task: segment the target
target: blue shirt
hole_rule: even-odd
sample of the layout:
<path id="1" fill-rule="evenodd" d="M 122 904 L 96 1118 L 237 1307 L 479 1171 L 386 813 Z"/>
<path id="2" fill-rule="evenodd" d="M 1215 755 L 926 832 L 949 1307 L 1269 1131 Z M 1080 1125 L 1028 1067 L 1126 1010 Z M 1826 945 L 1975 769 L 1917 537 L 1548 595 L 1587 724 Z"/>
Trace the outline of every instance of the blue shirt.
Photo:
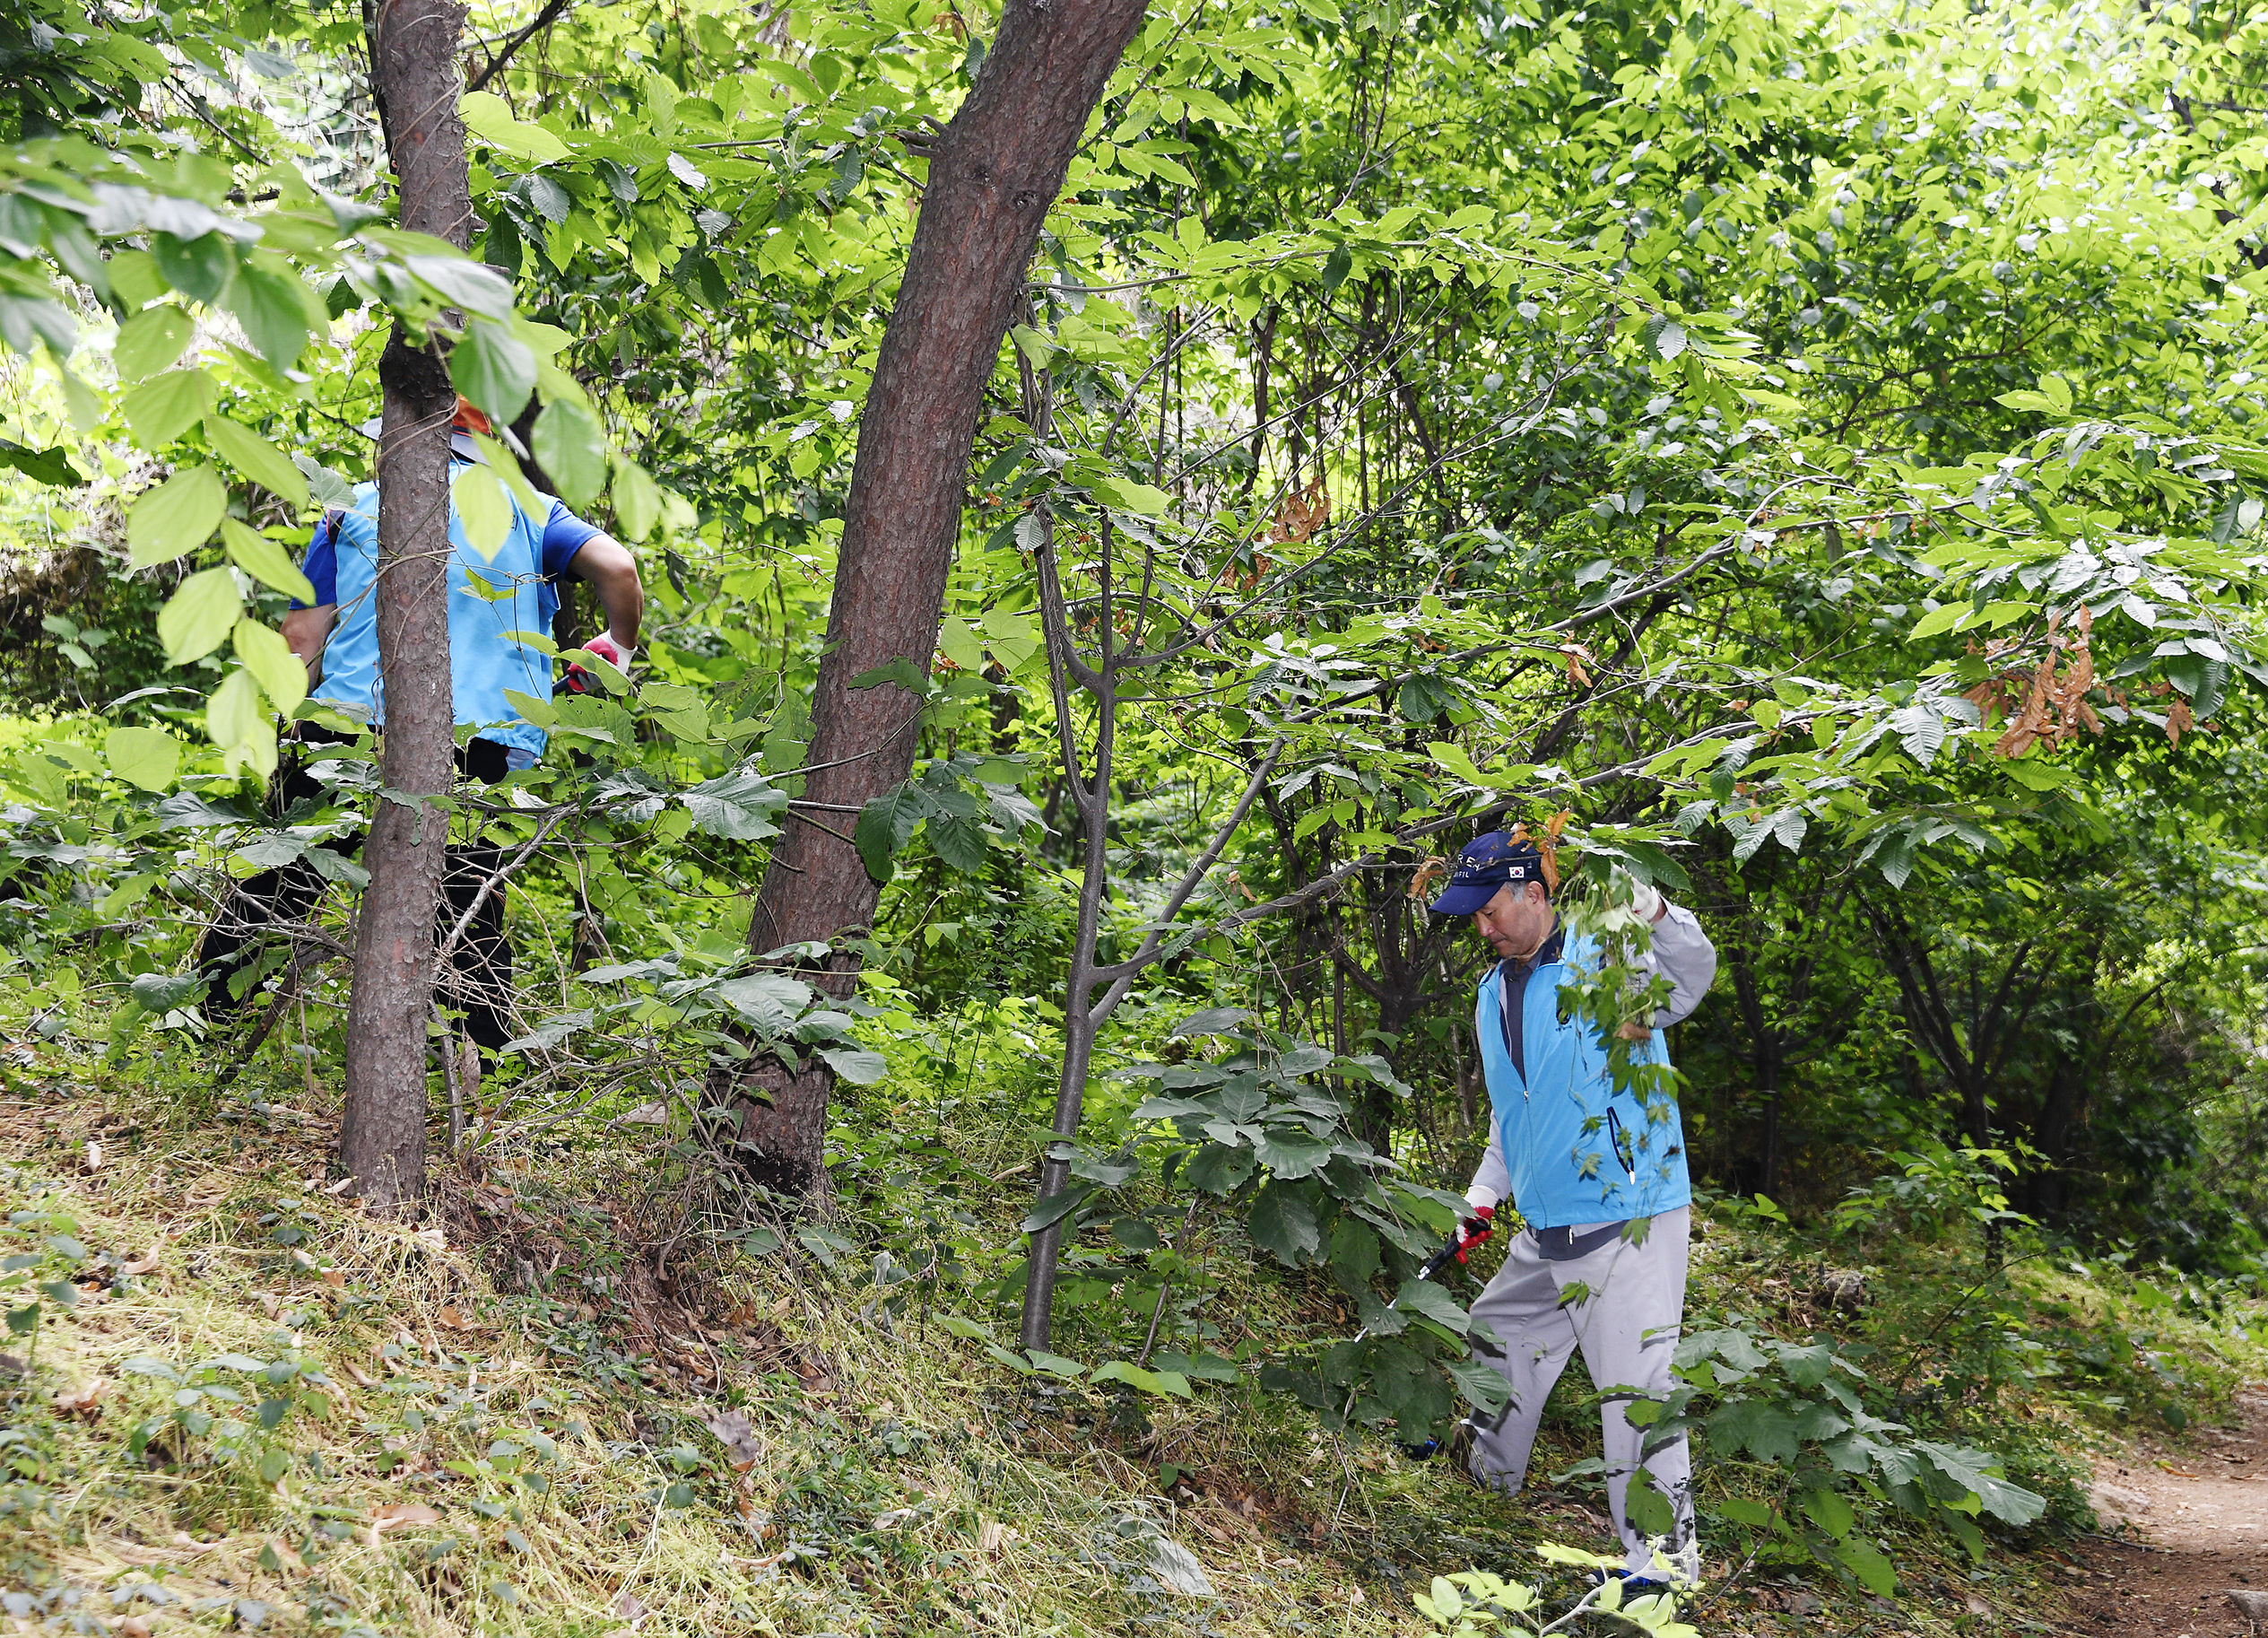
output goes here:
<path id="1" fill-rule="evenodd" d="M 601 532 L 552 498 L 541 523 L 512 497 L 510 526 L 493 560 L 470 546 L 453 503 L 448 529 L 452 545 L 448 611 L 455 721 L 481 729 L 478 736 L 537 756 L 547 738 L 507 696 L 509 690 L 547 702 L 553 693 L 551 657 L 517 639 L 517 632 L 549 636 L 559 599 L 555 582 L 582 546 Z M 376 632 L 377 485 L 358 485 L 349 508 L 324 518 L 302 563 L 319 606 L 336 606 L 336 622 L 322 649 L 323 675 L 311 696 L 377 726 L 385 720 Z M 452 480 L 466 463 L 452 460 Z"/>

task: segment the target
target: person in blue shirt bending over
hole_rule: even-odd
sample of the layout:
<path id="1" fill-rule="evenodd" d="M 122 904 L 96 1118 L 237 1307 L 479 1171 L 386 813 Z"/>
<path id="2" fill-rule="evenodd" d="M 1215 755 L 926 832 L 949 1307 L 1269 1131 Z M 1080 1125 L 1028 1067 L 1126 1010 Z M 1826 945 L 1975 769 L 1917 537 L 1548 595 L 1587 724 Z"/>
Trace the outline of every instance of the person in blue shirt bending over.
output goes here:
<path id="1" fill-rule="evenodd" d="M 1460 1238 L 1473 1239 L 1508 1196 L 1524 1221 L 1500 1269 L 1469 1310 L 1503 1345 L 1475 1350 L 1506 1378 L 1512 1398 L 1501 1414 L 1473 1416 L 1450 1444 L 1482 1484 L 1510 1494 L 1520 1490 L 1542 1414 L 1552 1387 L 1577 1347 L 1601 1396 L 1609 1506 L 1624 1547 L 1630 1595 L 1699 1579 L 1687 1444 L 1682 1435 L 1654 1444 L 1623 1411 L 1629 1398 L 1666 1397 L 1682 1317 L 1691 1191 L 1676 1103 L 1615 1087 L 1597 1026 L 1562 1008 L 1560 989 L 1603 964 L 1596 942 L 1560 926 L 1535 845 L 1494 831 L 1463 848 L 1449 887 L 1429 907 L 1437 914 L 1467 917 L 1496 958 L 1481 981 L 1474 1021 L 1492 1111 L 1488 1148 L 1465 1197 L 1473 1213 Z M 1652 926 L 1651 950 L 1636 963 L 1672 981 L 1667 1005 L 1621 1027 L 1642 1061 L 1667 1067 L 1664 1029 L 1690 1015 L 1709 989 L 1717 965 L 1713 945 L 1693 914 L 1641 886 L 1631 909 Z M 1627 1514 L 1628 1488 L 1641 1468 L 1672 1507 L 1666 1567 Z"/>
<path id="2" fill-rule="evenodd" d="M 456 723 L 477 730 L 456 755 L 460 773 L 492 785 L 542 756 L 547 736 L 506 698 L 508 689 L 546 701 L 553 693 L 552 660 L 514 633 L 551 632 L 564 577 L 590 583 L 604 614 L 606 632 L 582 645 L 622 670 L 630 665 L 643 613 L 643 592 L 635 561 L 627 548 L 552 498 L 534 516 L 514 497 L 507 537 L 492 560 L 472 548 L 452 501 L 448 618 Z M 355 489 L 351 505 L 324 517 L 302 563 L 317 600 L 294 606 L 282 623 L 282 635 L 310 669 L 310 697 L 350 718 L 383 728 L 384 702 L 378 653 L 376 599 L 378 489 L 369 482 Z M 479 900 L 478 910 L 451 954 L 469 1038 L 490 1055 L 512 1037 L 512 979 L 501 891 L 480 892 L 500 863 L 500 849 L 477 844 L 450 848 L 445 877 L 444 934 Z M 216 1024 L 235 1015 L 250 995 L 239 976 L 255 963 L 263 928 L 302 919 L 322 893 L 323 879 L 303 859 L 239 883 L 204 939 L 201 958 L 209 986 L 204 1014 Z M 279 778 L 272 800 L 278 814 L 326 799 L 323 786 L 296 762 Z M 489 432 L 487 417 L 459 397 L 450 475 L 481 457 L 467 431 Z M 297 724 L 302 745 L 336 740 L 314 724 Z M 579 692 L 590 680 L 575 668 L 566 684 Z"/>

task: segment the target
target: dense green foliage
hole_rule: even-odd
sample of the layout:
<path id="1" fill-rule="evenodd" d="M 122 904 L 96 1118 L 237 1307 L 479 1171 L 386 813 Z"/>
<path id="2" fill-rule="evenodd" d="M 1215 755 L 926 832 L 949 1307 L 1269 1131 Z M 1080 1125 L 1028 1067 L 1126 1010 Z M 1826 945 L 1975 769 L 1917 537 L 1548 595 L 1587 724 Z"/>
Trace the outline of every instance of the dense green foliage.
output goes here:
<path id="1" fill-rule="evenodd" d="M 2255 126 L 2268 22 L 2239 7 L 1448 4 L 1155 6 L 1074 161 L 994 382 L 936 650 L 892 672 L 926 699 L 915 779 L 853 819 L 794 812 L 842 507 L 873 359 L 920 208 L 928 122 L 949 118 L 984 63 L 987 7 L 643 5 L 476 7 L 467 60 L 474 259 L 391 228 L 353 10 L 251 4 L 40 4 L 0 22 L 0 501 L 4 993 L 13 1075 L 131 1075 L 250 1050 L 208 1032 L 191 952 L 228 879 L 305 856 L 341 888 L 265 964 L 254 1085 L 324 1081 L 340 1057 L 342 923 L 361 870 L 322 849 L 378 800 L 367 739 L 325 764 L 326 806 L 264 811 L 280 720 L 316 716 L 274 631 L 316 518 L 371 469 L 376 355 L 394 316 L 446 336 L 459 388 L 509 424 L 564 497 L 638 546 L 657 614 L 635 682 L 543 709 L 552 758 L 459 806 L 456 825 L 508 843 L 526 1032 L 465 1126 L 490 1155 L 604 1149 L 621 1123 L 671 1128 L 654 1166 L 704 1188 L 708 1255 L 778 1250 L 784 1230 L 723 1171 L 702 1078 L 716 1056 L 819 1054 L 841 1081 L 834 1174 L 873 1243 L 805 1225 L 802 1249 L 830 1267 L 852 1249 L 881 1311 L 939 1311 L 1017 1372 L 1120 1385 L 1132 1407 L 1256 1376 L 1343 1425 L 1420 1437 L 1488 1391 L 1453 1293 L 1408 1277 L 1450 1222 L 1488 1119 L 1468 1019 L 1479 949 L 1421 908 L 1438 860 L 1487 819 L 1551 838 L 1571 913 L 1621 931 L 1632 876 L 1696 906 L 1725 957 L 1716 992 L 1673 1042 L 1699 1178 L 1851 1250 L 1896 1220 L 1974 1252 L 1985 1300 L 1929 1388 L 1740 1313 L 1696 1339 L 1673 1415 L 1800 1506 L 1733 1498 L 1717 1517 L 1874 1588 L 1888 1583 L 1846 1500 L 1980 1534 L 2076 1502 L 2053 1452 L 2008 1449 L 1994 1412 L 2053 1349 L 2111 1416 L 2178 1405 L 2125 1327 L 2040 1341 L 2003 1270 L 2033 1253 L 2167 1276 L 2201 1312 L 2259 1292 L 2268 1246 L 2268 951 L 2259 942 L 2268 444 L 2268 151 Z M 885 887 L 851 1004 L 745 961 L 746 898 L 787 822 L 841 823 Z M 1027 1208 L 1081 892 L 1103 895 L 1099 960 L 1131 963 L 1099 1044 L 1072 1190 Z M 999 1347 L 1032 1230 L 1067 1225 L 1056 1354 Z M 1108 880 L 1086 879 L 1065 778 L 1108 762 Z M 1246 1324 L 1256 1276 L 1282 1311 Z"/>

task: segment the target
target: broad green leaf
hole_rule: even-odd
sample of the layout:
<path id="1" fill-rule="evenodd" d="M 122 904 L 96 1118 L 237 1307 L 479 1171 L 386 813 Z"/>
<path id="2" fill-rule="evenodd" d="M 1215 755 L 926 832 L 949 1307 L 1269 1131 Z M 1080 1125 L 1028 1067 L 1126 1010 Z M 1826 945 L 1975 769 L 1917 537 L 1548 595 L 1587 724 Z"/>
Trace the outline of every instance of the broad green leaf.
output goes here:
<path id="1" fill-rule="evenodd" d="M 938 649 L 960 670 L 972 673 L 981 672 L 984 662 L 983 644 L 976 632 L 959 616 L 948 615 L 941 622 L 938 642 Z"/>
<path id="2" fill-rule="evenodd" d="M 469 320 L 467 330 L 449 353 L 449 373 L 457 391 L 498 423 L 509 423 L 526 405 L 535 385 L 536 367 L 534 353 L 502 325 L 478 317 Z"/>
<path id="3" fill-rule="evenodd" d="M 502 99 L 491 91 L 470 91 L 460 97 L 459 112 L 468 133 L 493 148 L 514 156 L 543 163 L 556 163 L 569 159 L 569 151 L 559 137 L 542 126 L 517 119 Z"/>
<path id="4" fill-rule="evenodd" d="M 497 439 L 477 433 L 470 435 L 487 468 L 500 479 L 522 510 L 540 526 L 548 517 L 549 510 L 525 475 L 517 458 Z"/>
<path id="5" fill-rule="evenodd" d="M 221 456 L 243 475 L 300 510 L 310 504 L 307 478 L 278 449 L 248 429 L 222 415 L 206 414 L 204 432 Z"/>
<path id="6" fill-rule="evenodd" d="M 122 381 L 138 381 L 172 365 L 186 349 L 194 333 L 194 324 L 189 315 L 176 306 L 166 305 L 146 309 L 123 323 L 117 333 L 113 350 L 113 362 Z"/>
<path id="7" fill-rule="evenodd" d="M 264 779 L 274 772 L 276 763 L 276 744 L 273 723 L 262 704 L 259 691 L 248 671 L 239 668 L 231 670 L 207 706 L 206 720 L 208 735 L 224 754 L 224 764 L 232 773 L 248 768 Z"/>
<path id="8" fill-rule="evenodd" d="M 201 369 L 164 371 L 128 388 L 121 396 L 121 409 L 136 442 L 153 454 L 185 433 L 209 412 L 213 397 L 213 379 Z"/>
<path id="9" fill-rule="evenodd" d="M 1155 1372 L 1124 1361 L 1110 1361 L 1094 1369 L 1088 1380 L 1098 1384 L 1115 1381 L 1156 1397 L 1175 1397 L 1186 1399 L 1193 1398 L 1193 1390 L 1186 1378 L 1171 1372 Z"/>
<path id="10" fill-rule="evenodd" d="M 1290 1267 L 1298 1268 L 1311 1260 L 1320 1247 L 1320 1234 L 1313 1207 L 1302 1195 L 1273 1183 L 1263 1189 L 1253 1203 L 1249 1221 L 1249 1232 L 1254 1243 Z"/>
<path id="11" fill-rule="evenodd" d="M 139 498 L 130 510 L 128 518 L 129 558 L 135 567 L 146 567 L 173 560 L 205 544 L 226 512 L 226 492 L 216 472 L 208 466 L 200 465 L 179 471 L 167 482 Z"/>
<path id="12" fill-rule="evenodd" d="M 511 283 L 504 274 L 461 255 L 410 255 L 403 262 L 410 273 L 455 307 L 502 326 L 509 324 L 512 317 Z"/>
<path id="13" fill-rule="evenodd" d="M 172 736 L 158 728 L 129 725 L 110 730 L 104 741 L 105 756 L 113 775 L 146 791 L 158 792 L 169 789 L 178 771 L 180 745 Z"/>
<path id="14" fill-rule="evenodd" d="M 256 349 L 278 371 L 291 370 L 303 351 L 317 314 L 311 313 L 308 288 L 288 265 L 270 255 L 261 255 L 244 266 L 228 292 L 227 302 Z"/>
<path id="15" fill-rule="evenodd" d="M 906 849 L 922 815 L 919 803 L 910 789 L 904 786 L 867 801 L 857 816 L 853 832 L 855 844 L 868 875 L 878 882 L 887 883 L 894 872 L 893 857 Z"/>
<path id="16" fill-rule="evenodd" d="M 169 665 L 187 665 L 217 649 L 229 637 L 240 612 L 240 598 L 231 570 L 215 567 L 189 576 L 160 610 L 156 627 Z"/>
<path id="17" fill-rule="evenodd" d="M 1169 507 L 1171 498 L 1164 490 L 1122 477 L 1112 476 L 1094 479 L 1091 484 L 1097 497 L 1107 504 L 1147 516 L 1162 515 Z"/>
<path id="18" fill-rule="evenodd" d="M 1847 1539 L 1838 1544 L 1834 1554 L 1871 1593 L 1886 1599 L 1894 1593 L 1896 1582 L 1895 1570 L 1890 1561 L 1875 1548 L 1860 1540 Z"/>
<path id="19" fill-rule="evenodd" d="M 508 536 L 514 516 L 512 502 L 497 475 L 482 464 L 463 466 L 451 483 L 451 504 L 462 525 L 466 542 L 487 561 L 492 562 Z"/>
<path id="20" fill-rule="evenodd" d="M 657 486 L 643 466 L 633 461 L 624 460 L 617 467 L 612 487 L 616 514 L 625 536 L 632 542 L 641 542 L 651 533 L 661 511 L 661 496 Z"/>
<path id="21" fill-rule="evenodd" d="M 310 607 L 316 604 L 315 588 L 280 544 L 232 518 L 223 518 L 220 529 L 230 559 L 253 578 Z"/>
<path id="22" fill-rule="evenodd" d="M 1801 1504 L 1805 1514 L 1829 1537 L 1839 1540 L 1847 1536 L 1855 1521 L 1855 1515 L 1849 1502 L 1837 1492 L 1822 1488 L 1813 1488 L 1803 1492 Z"/>
<path id="23" fill-rule="evenodd" d="M 220 231 L 209 228 L 187 240 L 164 231 L 152 235 L 152 252 L 158 271 L 171 287 L 209 306 L 220 303 L 237 270 L 239 260 L 233 242 Z M 214 219 L 206 212 L 203 218 L 207 224 Z"/>
<path id="24" fill-rule="evenodd" d="M 570 399 L 554 397 L 546 404 L 535 424 L 531 453 L 569 507 L 579 510 L 588 507 L 604 490 L 607 467 L 607 449 L 604 436 L 590 410 Z"/>
<path id="25" fill-rule="evenodd" d="M 291 649 L 282 634 L 248 615 L 238 619 L 233 631 L 234 653 L 252 675 L 277 713 L 288 718 L 308 694 L 308 667 Z"/>

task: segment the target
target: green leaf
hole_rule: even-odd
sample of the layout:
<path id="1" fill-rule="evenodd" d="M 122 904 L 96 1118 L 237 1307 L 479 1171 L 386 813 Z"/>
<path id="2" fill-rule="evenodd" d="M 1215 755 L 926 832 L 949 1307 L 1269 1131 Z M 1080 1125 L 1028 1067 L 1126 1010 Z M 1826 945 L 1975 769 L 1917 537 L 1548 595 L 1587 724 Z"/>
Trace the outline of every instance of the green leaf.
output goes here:
<path id="1" fill-rule="evenodd" d="M 156 232 L 151 248 L 157 270 L 171 287 L 209 306 L 218 303 L 238 269 L 238 257 L 232 241 L 217 231 L 208 231 L 192 239 L 183 240 L 169 232 Z"/>
<path id="2" fill-rule="evenodd" d="M 172 736 L 158 728 L 130 725 L 113 729 L 105 736 L 104 755 L 113 774 L 125 782 L 153 793 L 169 789 L 178 771 L 180 745 Z"/>
<path id="3" fill-rule="evenodd" d="M 274 728 L 251 675 L 240 668 L 230 671 L 208 705 L 206 715 L 207 734 L 224 754 L 224 764 L 232 773 L 247 767 L 264 778 L 275 771 L 276 753 Z"/>
<path id="4" fill-rule="evenodd" d="M 617 466 L 613 485 L 613 506 L 624 534 L 633 542 L 643 541 L 652 531 L 661 511 L 661 493 L 649 474 L 638 463 L 623 459 Z"/>
<path id="5" fill-rule="evenodd" d="M 862 808 L 854 825 L 853 839 L 868 875 L 878 883 L 888 883 L 893 873 L 892 858 L 908 845 L 921 817 L 920 805 L 909 788 L 902 787 L 869 800 Z"/>
<path id="6" fill-rule="evenodd" d="M 256 579 L 311 607 L 316 602 L 315 588 L 280 544 L 235 518 L 223 517 L 220 529 L 230 559 Z"/>
<path id="7" fill-rule="evenodd" d="M 1777 1517 L 1770 1506 L 1761 1502 L 1742 1498 L 1730 1498 L 1718 1504 L 1716 1510 L 1721 1516 L 1736 1523 L 1756 1529 L 1771 1528 Z"/>
<path id="8" fill-rule="evenodd" d="M 1872 1594 L 1887 1599 L 1894 1592 L 1896 1581 L 1895 1570 L 1890 1561 L 1876 1549 L 1861 1540 L 1844 1540 L 1835 1550 L 1835 1555 Z"/>
<path id="9" fill-rule="evenodd" d="M 86 482 L 71 464 L 67 450 L 61 447 L 36 449 L 5 438 L 0 438 L 0 466 L 11 467 L 42 484 L 56 487 L 75 487 Z"/>
<path id="10" fill-rule="evenodd" d="M 1171 497 L 1161 489 L 1122 477 L 1112 476 L 1094 479 L 1091 486 L 1098 498 L 1106 504 L 1147 516 L 1163 515 L 1170 505 Z"/>
<path id="11" fill-rule="evenodd" d="M 1838 1541 L 1849 1534 L 1855 1521 L 1855 1514 L 1848 1502 L 1837 1492 L 1823 1487 L 1804 1491 L 1801 1503 L 1803 1512 L 1826 1534 Z"/>
<path id="12" fill-rule="evenodd" d="M 460 97 L 459 112 L 468 134 L 502 152 L 543 163 L 556 163 L 569 159 L 569 152 L 560 138 L 542 126 L 517 119 L 502 99 L 491 91 L 470 91 Z"/>
<path id="13" fill-rule="evenodd" d="M 216 472 L 208 466 L 200 465 L 179 471 L 163 484 L 140 497 L 130 510 L 128 520 L 129 557 L 134 567 L 145 567 L 169 562 L 205 544 L 226 512 L 226 492 Z"/>
<path id="14" fill-rule="evenodd" d="M 817 1055 L 826 1062 L 838 1077 L 855 1085 L 870 1085 L 881 1082 L 888 1074 L 887 1060 L 881 1053 L 863 1049 L 822 1046 L 816 1049 Z"/>
<path id="15" fill-rule="evenodd" d="M 308 667 L 291 649 L 282 634 L 248 615 L 239 618 L 233 628 L 233 645 L 236 655 L 252 675 L 277 713 L 288 718 L 308 694 Z"/>
<path id="16" fill-rule="evenodd" d="M 1688 337 L 1683 327 L 1666 315 L 1655 315 L 1647 320 L 1642 329 L 1647 351 L 1655 357 L 1664 362 L 1674 360 L 1687 350 Z"/>
<path id="17" fill-rule="evenodd" d="M 1193 1398 L 1193 1391 L 1186 1378 L 1173 1372 L 1155 1372 L 1124 1361 L 1110 1361 L 1096 1368 L 1088 1379 L 1095 1384 L 1117 1381 L 1140 1391 L 1158 1397 L 1176 1397 L 1186 1399 Z"/>
<path id="18" fill-rule="evenodd" d="M 559 396 L 547 403 L 535 423 L 531 451 L 570 509 L 587 508 L 600 494 L 606 475 L 607 448 L 604 434 L 592 413 L 584 405 Z"/>
<path id="19" fill-rule="evenodd" d="M 1320 1247 L 1320 1233 L 1312 1205 L 1303 1195 L 1272 1182 L 1262 1189 L 1254 1201 L 1247 1227 L 1253 1242 L 1289 1267 L 1298 1268 L 1313 1258 Z"/>
<path id="20" fill-rule="evenodd" d="M 244 475 L 300 510 L 310 504 L 307 477 L 273 445 L 239 423 L 222 415 L 207 414 L 205 417 L 205 433 L 222 457 Z"/>
<path id="21" fill-rule="evenodd" d="M 213 400 L 213 379 L 202 369 L 164 371 L 129 388 L 121 396 L 120 407 L 137 443 L 153 454 L 179 437 L 206 414 Z"/>
<path id="22" fill-rule="evenodd" d="M 559 720 L 559 714 L 555 707 L 549 701 L 517 690 L 506 689 L 503 695 L 524 719 L 537 727 L 548 729 L 555 727 Z"/>
<path id="23" fill-rule="evenodd" d="M 509 535 L 514 517 L 514 506 L 498 475 L 484 465 L 470 464 L 459 470 L 450 485 L 451 505 L 461 522 L 466 542 L 488 562 L 492 562 Z"/>
<path id="24" fill-rule="evenodd" d="M 1966 604 L 1949 603 L 1925 614 L 1910 633 L 1911 639 L 1918 640 L 1946 632 L 1971 610 Z"/>
<path id="25" fill-rule="evenodd" d="M 114 364 L 121 381 L 138 381 L 172 365 L 184 353 L 195 331 L 191 317 L 178 307 L 167 305 L 146 309 L 124 323 L 117 332 L 113 351 Z"/>
<path id="26" fill-rule="evenodd" d="M 761 841 L 778 833 L 775 818 L 785 811 L 788 799 L 786 792 L 775 787 L 757 773 L 734 773 L 708 780 L 683 792 L 682 798 L 696 826 L 710 834 L 734 841 Z"/>
<path id="27" fill-rule="evenodd" d="M 517 460 L 496 440 L 486 435 L 475 433 L 471 435 L 483 464 L 500 480 L 519 507 L 530 518 L 541 522 L 548 518 L 549 509 L 526 478 Z"/>
<path id="28" fill-rule="evenodd" d="M 187 577 L 160 611 L 156 627 L 169 665 L 187 665 L 217 649 L 229 637 L 239 614 L 240 598 L 231 571 L 216 567 Z"/>
<path id="29" fill-rule="evenodd" d="M 509 423 L 526 404 L 536 381 L 536 362 L 534 352 L 502 325 L 477 318 L 469 319 L 467 331 L 449 353 L 449 374 L 458 392 L 500 423 Z"/>
<path id="30" fill-rule="evenodd" d="M 1072 1380 L 1079 1380 L 1086 1375 L 1086 1368 L 1076 1361 L 1042 1350 L 1035 1349 L 1029 1351 L 1027 1355 L 1032 1366 L 1039 1371 Z"/>
<path id="31" fill-rule="evenodd" d="M 313 318 L 309 309 L 308 288 L 288 265 L 277 266 L 274 257 L 264 256 L 245 265 L 228 293 L 227 305 L 239 319 L 254 347 L 277 371 L 291 370 L 305 348 Z"/>

